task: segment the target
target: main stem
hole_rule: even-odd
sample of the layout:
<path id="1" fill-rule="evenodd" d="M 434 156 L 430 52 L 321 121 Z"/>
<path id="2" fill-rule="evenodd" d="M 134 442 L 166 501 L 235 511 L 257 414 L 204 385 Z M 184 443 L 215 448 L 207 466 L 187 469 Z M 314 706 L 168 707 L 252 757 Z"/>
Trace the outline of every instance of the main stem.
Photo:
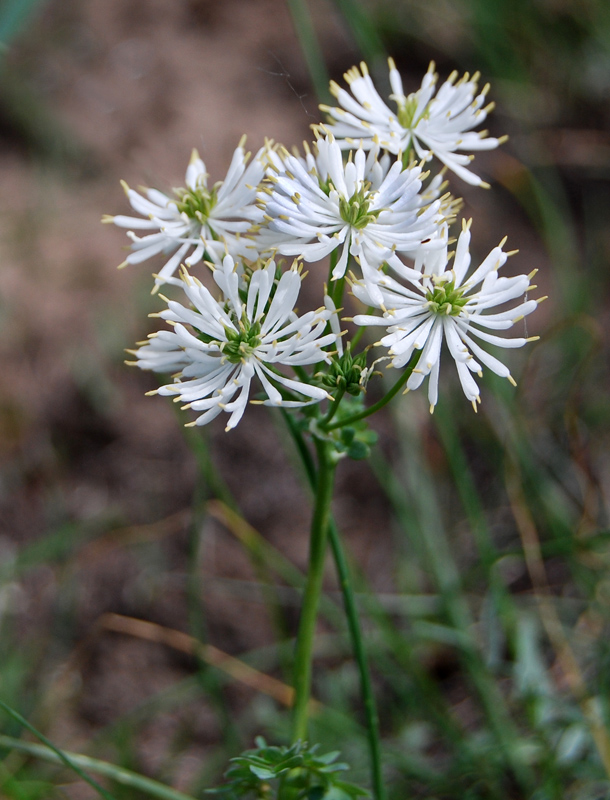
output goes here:
<path id="1" fill-rule="evenodd" d="M 379 721 L 368 663 L 359 618 L 359 614 L 350 578 L 349 568 L 338 530 L 331 519 L 329 530 L 330 543 L 341 586 L 351 639 L 360 676 L 362 697 L 364 703 L 371 762 L 372 781 L 375 800 L 385 800 L 386 796 L 383 774 L 382 775 Z"/>
<path id="2" fill-rule="evenodd" d="M 331 516 L 328 532 L 331 547 L 341 587 L 352 645 L 360 676 L 362 696 L 367 724 L 367 731 L 371 761 L 371 777 L 375 800 L 385 800 L 386 796 L 382 767 L 379 720 L 372 685 L 371 677 L 361 628 L 359 615 L 346 557 L 337 526 Z M 284 417 L 303 463 L 307 478 L 314 492 L 317 484 L 316 470 L 311 454 L 306 445 L 301 432 L 291 416 L 284 411 Z"/>
<path id="3" fill-rule="evenodd" d="M 318 459 L 318 472 L 315 493 L 315 502 L 311 528 L 310 543 L 309 564 L 297 639 L 295 657 L 294 682 L 295 697 L 292 738 L 294 742 L 307 739 L 307 727 L 312 671 L 312 655 L 318 608 L 322 584 L 328 530 L 330 519 L 330 509 L 334 485 L 334 465 L 331 460 L 329 443 L 316 439 L 315 443 Z"/>

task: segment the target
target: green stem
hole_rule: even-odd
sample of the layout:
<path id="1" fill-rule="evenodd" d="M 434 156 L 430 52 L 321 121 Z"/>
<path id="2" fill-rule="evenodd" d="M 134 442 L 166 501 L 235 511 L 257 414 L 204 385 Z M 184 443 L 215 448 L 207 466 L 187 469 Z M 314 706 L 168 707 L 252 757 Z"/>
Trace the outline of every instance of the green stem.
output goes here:
<path id="1" fill-rule="evenodd" d="M 0 747 L 21 752 L 54 763 L 62 763 L 77 771 L 82 775 L 82 769 L 86 769 L 109 778 L 117 783 L 140 791 L 152 797 L 156 797 L 165 800 L 194 800 L 192 797 L 156 781 L 110 763 L 71 752 L 62 752 L 51 746 L 39 745 L 4 735 L 0 735 Z M 111 797 L 108 793 L 104 792 L 104 796 Z M 90 784 L 92 779 L 87 779 Z"/>
<path id="2" fill-rule="evenodd" d="M 345 393 L 345 388 L 338 388 L 336 394 L 336 395 L 327 412 L 323 419 L 319 422 L 323 426 L 329 423 L 337 411 L 343 397 Z"/>
<path id="3" fill-rule="evenodd" d="M 367 732 L 371 762 L 371 775 L 375 800 L 385 800 L 386 794 L 382 773 L 379 722 L 370 673 L 354 592 L 347 562 L 337 527 L 332 518 L 330 518 L 328 535 L 340 583 L 352 646 L 359 673 L 367 727 Z M 303 463 L 311 488 L 315 490 L 317 482 L 314 462 L 300 431 L 289 414 L 285 414 L 285 418 Z"/>
<path id="4" fill-rule="evenodd" d="M 296 645 L 294 678 L 295 700 L 293 723 L 293 741 L 303 740 L 307 738 L 307 723 L 312 671 L 312 656 L 317 614 L 322 584 L 330 510 L 334 484 L 334 465 L 331 461 L 329 443 L 316 439 L 315 444 L 319 463 L 314 510 L 311 528 L 309 566 Z"/>
<path id="5" fill-rule="evenodd" d="M 371 762 L 372 782 L 377 800 L 385 797 L 385 788 L 382 782 L 379 726 L 368 666 L 354 593 L 344 560 L 338 558 L 336 543 L 341 546 L 335 524 L 331 518 L 329 530 L 329 539 L 339 576 L 354 654 L 360 674 L 363 700 L 366 694 L 365 710 Z M 435 700 L 431 702 L 431 709 L 442 731 L 454 743 L 463 741 L 464 734 L 443 705 L 441 696 L 437 694 L 436 686 L 415 660 L 411 651 L 406 648 L 402 653 L 406 660 L 405 668 L 411 667 L 412 675 L 421 691 L 428 695 L 433 695 Z M 309 483 L 314 489 L 316 484 L 315 463 L 302 434 L 291 415 L 285 412 L 284 417 L 303 463 Z M 484 690 L 487 711 L 498 702 L 498 698 L 489 698 L 489 692 Z M 389 478 L 396 479 L 390 472 L 387 481 L 381 479 L 380 483 L 388 490 Z M 389 492 L 390 499 L 396 500 L 398 496 L 393 491 Z M 477 688 L 481 689 L 480 675 L 476 675 Z M 487 764 L 477 764 L 477 768 L 483 772 Z M 442 592 L 446 584 L 445 580 L 439 580 Z M 437 578 L 440 570 L 435 570 Z M 471 659 L 468 666 L 473 666 Z M 402 504 L 398 507 L 402 510 Z"/>
<path id="6" fill-rule="evenodd" d="M 303 367 L 299 365 L 293 365 L 292 367 L 299 380 L 305 383 L 311 383 L 311 378 L 307 371 Z"/>
<path id="7" fill-rule="evenodd" d="M 332 298 L 333 292 L 333 286 L 334 280 L 332 276 L 338 260 L 339 251 L 337 247 L 330 253 L 329 264 L 329 270 L 327 284 L 327 290 Z"/>
<path id="8" fill-rule="evenodd" d="M 394 385 L 379 401 L 370 407 L 349 417 L 323 427 L 328 431 L 341 427 L 350 425 L 355 422 L 367 417 L 375 413 L 387 404 L 402 388 L 409 378 L 417 364 L 422 351 L 417 351 L 413 355 L 409 363 Z"/>
<path id="9" fill-rule="evenodd" d="M 406 169 L 408 168 L 411 162 L 413 149 L 411 143 L 409 143 L 406 148 L 403 152 L 402 158 L 403 168 Z"/>
<path id="10" fill-rule="evenodd" d="M 316 480 L 316 472 L 313 458 L 304 438 L 302 432 L 294 418 L 287 410 L 281 409 L 282 415 L 301 459 L 310 486 L 315 492 Z"/>
<path id="11" fill-rule="evenodd" d="M 367 724 L 367 732 L 371 762 L 372 782 L 375 800 L 385 800 L 386 794 L 381 765 L 381 755 L 379 721 L 372 685 L 371 677 L 364 644 L 358 611 L 346 557 L 336 525 L 331 519 L 329 527 L 329 540 L 339 578 L 354 655 L 358 668 L 360 679 L 362 696 Z"/>
<path id="12" fill-rule="evenodd" d="M 332 289 L 331 296 L 336 308 L 338 309 L 342 308 L 343 294 L 345 283 L 345 276 L 335 281 Z"/>

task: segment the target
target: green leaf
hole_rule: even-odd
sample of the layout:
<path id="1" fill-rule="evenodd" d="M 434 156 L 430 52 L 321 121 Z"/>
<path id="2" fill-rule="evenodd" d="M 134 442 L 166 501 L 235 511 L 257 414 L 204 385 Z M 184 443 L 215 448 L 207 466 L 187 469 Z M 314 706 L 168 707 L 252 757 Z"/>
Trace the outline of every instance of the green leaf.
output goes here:
<path id="1" fill-rule="evenodd" d="M 324 764 L 330 764 L 338 758 L 340 754 L 340 751 L 332 751 L 328 753 L 320 756 L 317 756 L 316 760 Z"/>
<path id="2" fill-rule="evenodd" d="M 323 796 L 325 800 L 351 800 L 351 798 L 358 795 L 349 794 L 340 787 L 335 784 L 328 788 L 328 790 Z"/>
<path id="3" fill-rule="evenodd" d="M 276 772 L 266 768 L 250 765 L 250 769 L 252 773 L 262 780 L 268 780 L 272 779 L 276 777 Z"/>
<path id="4" fill-rule="evenodd" d="M 342 781 L 334 780 L 332 789 L 340 790 L 344 796 L 352 798 L 363 797 L 370 797 L 370 792 L 367 790 L 354 784 Z M 341 795 L 334 796 L 328 793 L 326 800 L 338 800 L 343 797 Z"/>
<path id="5" fill-rule="evenodd" d="M 351 427 L 347 427 L 342 429 L 340 434 L 341 440 L 344 444 L 348 446 L 352 443 L 355 436 L 356 432 L 355 428 Z"/>
<path id="6" fill-rule="evenodd" d="M 367 458 L 370 454 L 370 450 L 369 446 L 360 440 L 357 440 L 352 443 L 347 452 L 347 455 L 351 458 L 355 460 L 362 460 Z"/>

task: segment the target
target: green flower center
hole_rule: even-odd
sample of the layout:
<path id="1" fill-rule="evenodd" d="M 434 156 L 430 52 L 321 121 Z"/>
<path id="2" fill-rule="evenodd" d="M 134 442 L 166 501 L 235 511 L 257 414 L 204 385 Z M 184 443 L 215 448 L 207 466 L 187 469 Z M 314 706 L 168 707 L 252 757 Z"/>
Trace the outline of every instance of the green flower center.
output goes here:
<path id="1" fill-rule="evenodd" d="M 329 196 L 331 191 L 335 188 L 331 180 L 329 176 L 323 181 L 318 175 L 318 180 L 320 188 L 326 196 Z"/>
<path id="2" fill-rule="evenodd" d="M 260 323 L 250 323 L 244 316 L 239 324 L 239 330 L 235 330 L 231 328 L 225 327 L 227 341 L 222 344 L 222 351 L 224 356 L 232 363 L 237 364 L 252 356 L 256 349 L 261 345 L 261 341 L 260 337 L 261 327 Z"/>
<path id="3" fill-rule="evenodd" d="M 368 191 L 368 186 L 365 186 L 353 194 L 349 200 L 340 197 L 340 213 L 343 220 L 354 228 L 361 229 L 365 228 L 370 223 L 376 221 L 382 209 L 374 210 L 369 210 L 370 198 L 367 197 Z"/>
<path id="4" fill-rule="evenodd" d="M 174 190 L 177 197 L 176 204 L 179 212 L 185 214 L 192 219 L 196 219 L 202 223 L 206 221 L 217 201 L 217 190 L 215 186 L 211 191 L 201 187 L 194 189 L 187 189 L 183 188 Z"/>
<path id="5" fill-rule="evenodd" d="M 406 98 L 404 102 L 398 104 L 397 118 L 401 126 L 406 129 L 411 129 L 413 125 L 415 115 L 417 110 L 418 102 L 417 94 L 411 94 Z M 430 117 L 429 116 L 429 106 L 426 107 L 418 120 Z"/>
<path id="6" fill-rule="evenodd" d="M 460 288 L 456 288 L 453 280 L 449 281 L 441 279 L 433 279 L 436 285 L 425 294 L 430 308 L 434 313 L 451 316 L 459 316 L 468 299 L 464 295 L 464 290 Z"/>
<path id="7" fill-rule="evenodd" d="M 409 95 L 406 99 L 404 103 L 400 104 L 398 108 L 398 120 L 401 126 L 408 129 L 412 126 L 413 121 L 417 108 L 417 99 L 416 95 Z"/>

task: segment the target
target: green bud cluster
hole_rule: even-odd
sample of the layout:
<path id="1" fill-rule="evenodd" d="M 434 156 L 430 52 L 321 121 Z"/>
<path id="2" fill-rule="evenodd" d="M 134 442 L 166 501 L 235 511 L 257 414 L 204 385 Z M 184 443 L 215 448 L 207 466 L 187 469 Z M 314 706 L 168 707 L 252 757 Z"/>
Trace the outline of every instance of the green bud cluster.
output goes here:
<path id="1" fill-rule="evenodd" d="M 354 357 L 348 349 L 340 358 L 333 358 L 327 372 L 322 375 L 321 380 L 324 386 L 332 390 L 337 389 L 341 390 L 353 396 L 357 396 L 364 391 L 362 376 L 366 369 L 367 353 L 368 352 L 364 351 Z"/>
<path id="2" fill-rule="evenodd" d="M 426 293 L 426 298 L 431 309 L 436 313 L 444 315 L 457 316 L 461 313 L 462 308 L 466 305 L 468 299 L 464 296 L 464 289 L 456 288 L 454 281 L 436 285 L 434 288 Z"/>

